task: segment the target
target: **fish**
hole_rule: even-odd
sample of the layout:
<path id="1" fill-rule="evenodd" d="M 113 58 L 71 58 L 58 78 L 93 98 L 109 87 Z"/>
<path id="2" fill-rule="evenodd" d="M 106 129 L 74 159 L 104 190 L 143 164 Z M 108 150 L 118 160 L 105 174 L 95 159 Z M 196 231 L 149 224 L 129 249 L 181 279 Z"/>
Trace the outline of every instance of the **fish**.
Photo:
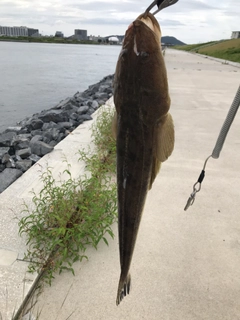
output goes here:
<path id="1" fill-rule="evenodd" d="M 172 118 L 169 112 L 170 102 L 167 75 L 164 59 L 161 50 L 161 31 L 157 19 L 150 13 L 145 12 L 130 24 L 126 32 L 121 51 L 117 62 L 114 80 L 114 95 L 115 113 L 112 126 L 113 132 L 116 138 L 117 162 L 117 189 L 118 211 L 118 229 L 120 264 L 121 271 L 117 293 L 116 304 L 119 305 L 122 299 L 130 292 L 131 278 L 129 271 L 142 215 L 147 194 L 152 185 L 161 165 L 172 153 L 174 146 L 174 127 Z"/>

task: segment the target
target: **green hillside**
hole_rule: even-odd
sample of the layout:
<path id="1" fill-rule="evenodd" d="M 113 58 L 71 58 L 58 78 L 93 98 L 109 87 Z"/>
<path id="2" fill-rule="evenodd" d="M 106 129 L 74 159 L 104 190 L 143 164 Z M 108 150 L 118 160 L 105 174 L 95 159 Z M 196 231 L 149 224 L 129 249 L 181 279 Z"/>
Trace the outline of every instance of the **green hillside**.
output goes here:
<path id="1" fill-rule="evenodd" d="M 181 46 L 186 44 L 185 43 L 181 41 L 174 37 L 170 36 L 163 36 L 162 35 L 161 40 L 162 45 L 163 43 L 167 45 L 177 45 Z"/>
<path id="2" fill-rule="evenodd" d="M 175 46 L 174 48 L 187 51 L 194 52 L 223 59 L 236 62 L 240 62 L 240 39 L 230 39 L 232 40 L 228 40 L 214 41 L 205 43 L 189 45 L 181 46 Z"/>

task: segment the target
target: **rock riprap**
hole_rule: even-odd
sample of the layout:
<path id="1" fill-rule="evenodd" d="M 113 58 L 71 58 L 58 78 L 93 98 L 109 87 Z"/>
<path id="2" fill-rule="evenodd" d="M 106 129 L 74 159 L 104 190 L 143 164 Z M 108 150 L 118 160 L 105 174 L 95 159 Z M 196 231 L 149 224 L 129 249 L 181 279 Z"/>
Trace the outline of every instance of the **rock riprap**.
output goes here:
<path id="1" fill-rule="evenodd" d="M 113 75 L 109 75 L 96 84 L 92 85 L 85 91 L 81 93 L 77 92 L 73 97 L 64 100 L 49 110 L 45 110 L 32 116 L 20 122 L 14 127 L 10 127 L 0 134 L 0 193 L 4 191 L 5 189 L 25 172 L 43 156 L 53 150 L 56 145 L 78 126 L 85 121 L 92 119 L 91 115 L 112 96 L 113 92 L 112 84 L 113 80 Z"/>

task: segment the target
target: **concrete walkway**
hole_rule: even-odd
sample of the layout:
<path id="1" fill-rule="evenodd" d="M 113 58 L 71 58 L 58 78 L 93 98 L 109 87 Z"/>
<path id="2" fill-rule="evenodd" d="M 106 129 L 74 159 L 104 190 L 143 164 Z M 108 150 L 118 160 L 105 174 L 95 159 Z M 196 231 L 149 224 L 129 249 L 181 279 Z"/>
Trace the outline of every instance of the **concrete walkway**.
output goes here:
<path id="1" fill-rule="evenodd" d="M 205 180 L 193 206 L 186 213 L 183 209 L 202 168 L 204 161 L 211 153 L 224 120 L 240 83 L 240 68 L 224 64 L 196 55 L 179 51 L 167 50 L 165 58 L 167 65 L 170 90 L 172 102 L 171 111 L 175 123 L 176 141 L 174 153 L 163 166 L 148 196 L 139 233 L 131 269 L 132 281 L 132 291 L 117 308 L 115 304 L 119 273 L 118 239 L 109 240 L 109 247 L 102 243 L 97 251 L 90 249 L 86 252 L 90 260 L 75 264 L 75 277 L 68 272 L 57 276 L 51 287 L 45 287 L 31 313 L 35 316 L 41 310 L 40 320 L 90 319 L 105 320 L 141 319 L 152 320 L 240 320 L 240 199 L 239 195 L 240 175 L 240 112 L 236 117 L 222 151 L 219 160 L 210 159 L 207 166 Z M 14 307 L 19 307 L 24 290 L 25 295 L 32 283 L 26 272 L 26 264 L 15 259 L 26 250 L 18 234 L 17 220 L 12 220 L 16 216 L 20 217 L 19 207 L 23 200 L 31 202 L 30 189 L 40 190 L 39 177 L 40 171 L 46 168 L 47 162 L 54 167 L 55 174 L 62 170 L 61 156 L 65 154 L 72 163 L 73 175 L 79 174 L 83 166 L 77 162 L 75 153 L 82 147 L 88 145 L 90 140 L 90 122 L 82 125 L 57 146 L 53 152 L 41 159 L 39 164 L 33 167 L 0 195 L 0 309 L 3 319 L 9 319 Z M 112 227 L 117 235 L 117 224 Z"/>

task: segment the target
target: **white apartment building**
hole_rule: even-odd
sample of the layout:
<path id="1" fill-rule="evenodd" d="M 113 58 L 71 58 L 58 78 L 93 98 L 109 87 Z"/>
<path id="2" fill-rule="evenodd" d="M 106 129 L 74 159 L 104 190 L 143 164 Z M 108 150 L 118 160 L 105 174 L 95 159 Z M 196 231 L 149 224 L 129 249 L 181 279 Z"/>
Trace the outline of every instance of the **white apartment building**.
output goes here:
<path id="1" fill-rule="evenodd" d="M 231 38 L 234 39 L 240 38 L 240 31 L 233 31 L 232 34 Z"/>
<path id="2" fill-rule="evenodd" d="M 11 36 L 28 36 L 28 28 L 26 27 L 14 27 L 0 26 L 0 35 Z"/>

